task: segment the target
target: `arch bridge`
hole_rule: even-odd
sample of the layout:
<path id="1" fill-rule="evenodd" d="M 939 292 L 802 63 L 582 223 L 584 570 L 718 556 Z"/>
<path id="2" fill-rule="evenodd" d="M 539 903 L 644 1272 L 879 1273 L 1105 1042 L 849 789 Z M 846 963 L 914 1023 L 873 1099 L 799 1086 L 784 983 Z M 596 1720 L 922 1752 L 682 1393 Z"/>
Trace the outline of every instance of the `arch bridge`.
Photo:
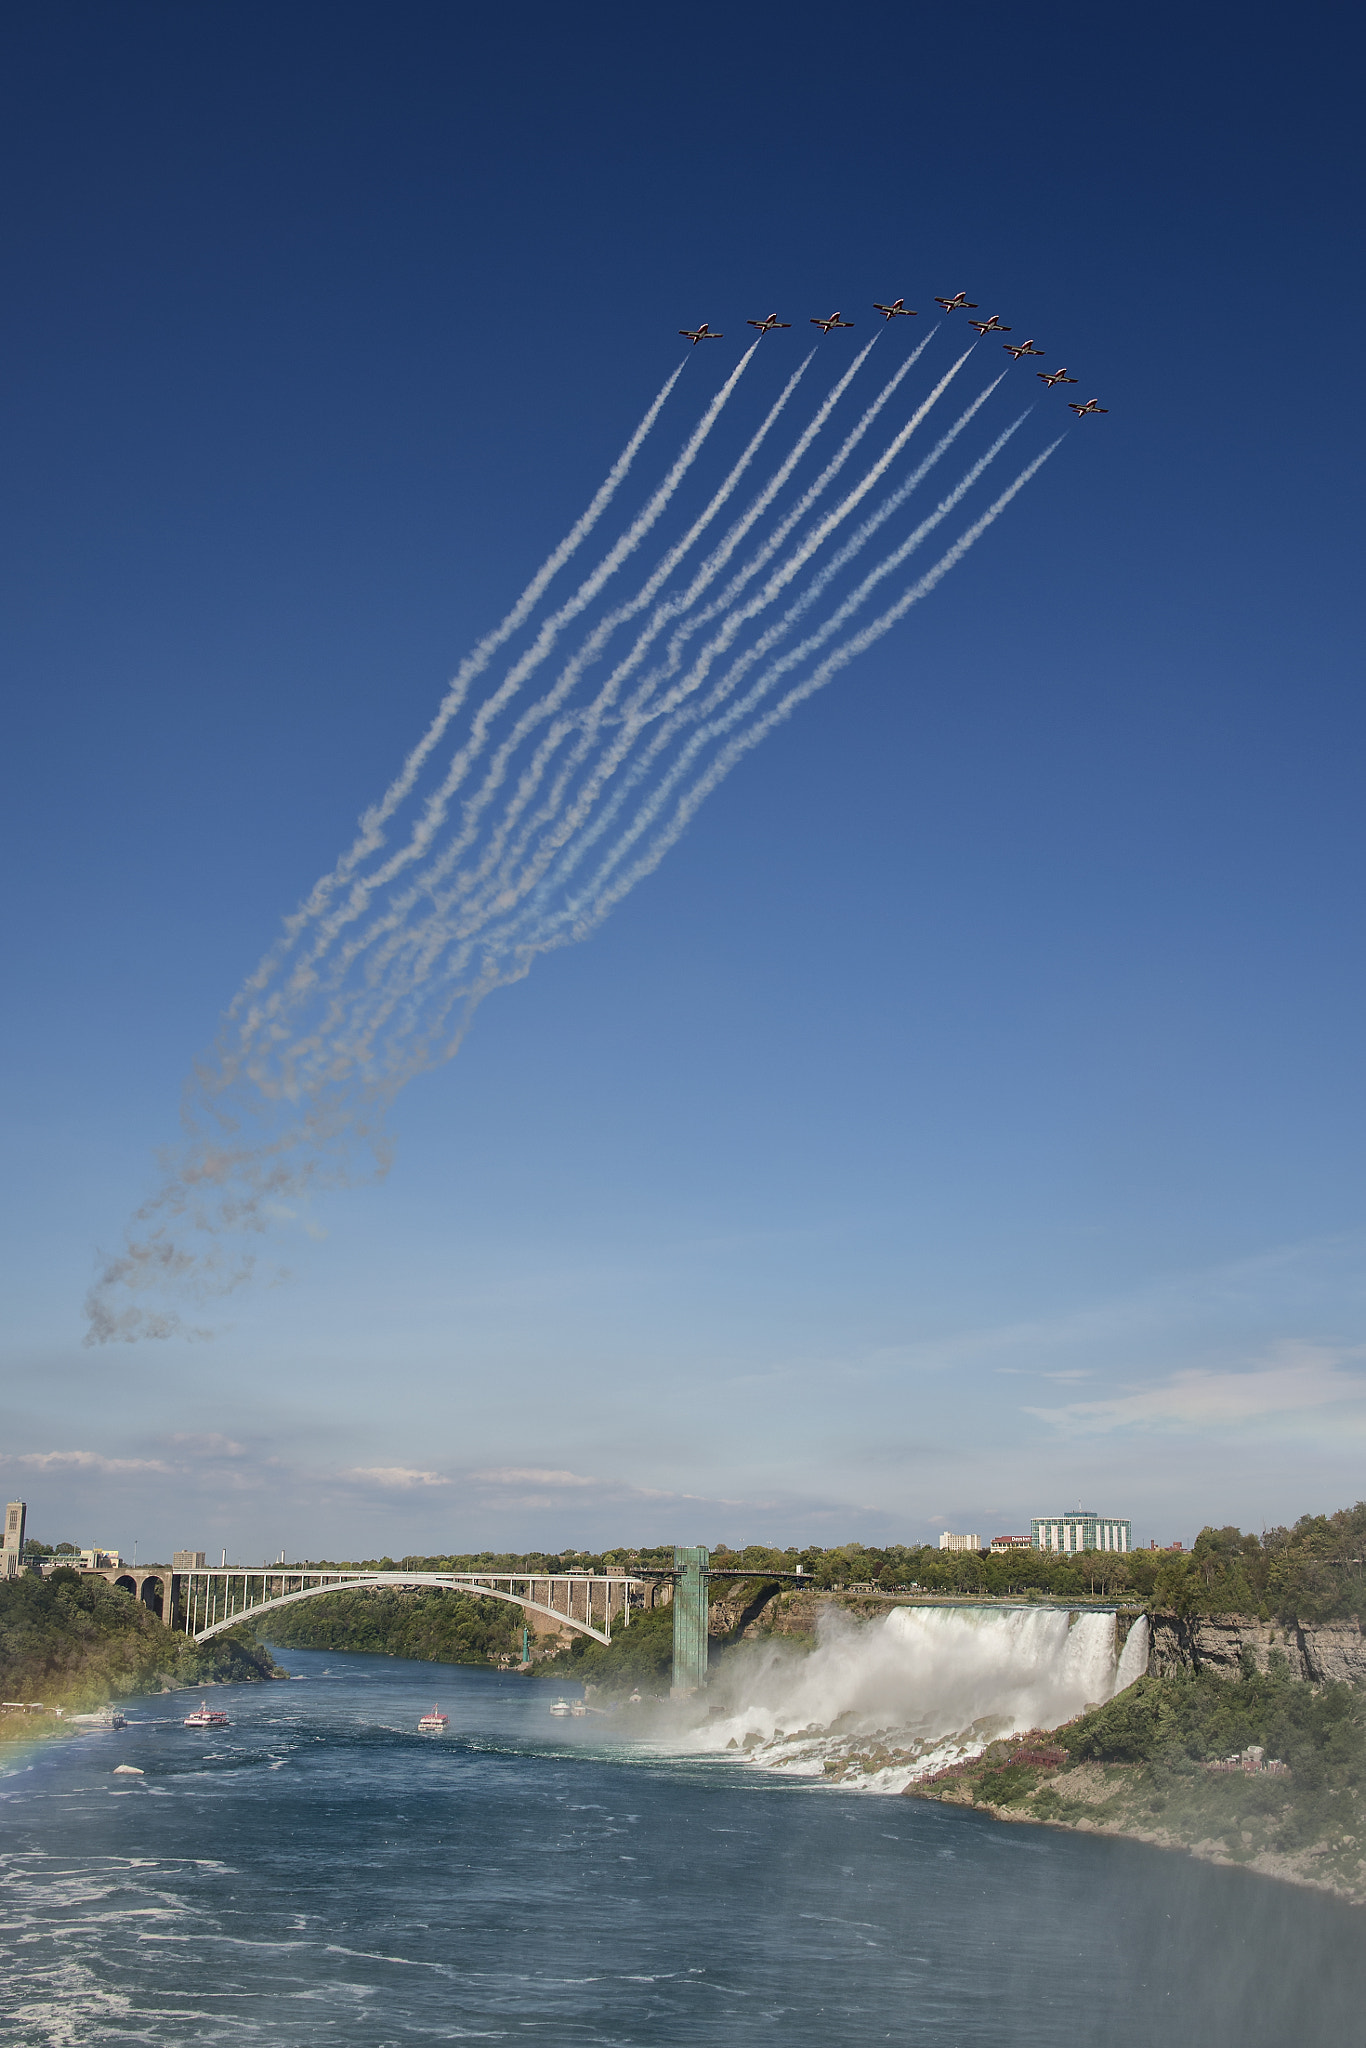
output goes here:
<path id="1" fill-rule="evenodd" d="M 677 1546 L 672 1569 L 553 1573 L 347 1569 L 294 1565 L 170 1568 L 160 1565 L 107 1567 L 81 1573 L 120 1587 L 198 1644 L 266 1613 L 337 1591 L 434 1588 L 499 1600 L 606 1645 L 612 1640 L 613 1626 L 628 1627 L 633 1613 L 667 1603 L 673 1608 L 673 1693 L 684 1696 L 707 1685 L 710 1558 L 706 1546 Z M 727 1565 L 725 1577 L 802 1581 L 801 1572 L 736 1571 Z"/>

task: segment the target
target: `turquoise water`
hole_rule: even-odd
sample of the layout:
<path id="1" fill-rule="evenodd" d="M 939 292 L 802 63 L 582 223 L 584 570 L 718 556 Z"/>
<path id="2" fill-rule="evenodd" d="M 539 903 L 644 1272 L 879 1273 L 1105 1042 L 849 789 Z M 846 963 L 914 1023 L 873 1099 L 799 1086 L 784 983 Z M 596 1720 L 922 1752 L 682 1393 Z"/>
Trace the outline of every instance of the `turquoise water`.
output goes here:
<path id="1" fill-rule="evenodd" d="M 288 1651 L 301 1683 L 218 1689 L 208 1697 L 233 1717 L 228 1731 L 184 1730 L 189 1694 L 139 1703 L 140 1726 L 52 1745 L 0 1780 L 0 2024 L 15 2042 L 396 2044 L 474 2040 L 566 2044 L 865 2044 L 1264 2048 L 1360 2041 L 1366 2004 L 1366 1918 L 1324 1897 L 1132 1845 L 1014 1825 L 899 1798 L 852 1795 L 706 1759 L 673 1760 L 632 1750 L 608 1719 L 555 1720 L 550 1688 L 508 1675 L 369 1657 Z M 445 1738 L 414 1732 L 435 1694 L 452 1721 Z M 141 1766 L 143 1778 L 114 1777 L 117 1762 Z"/>

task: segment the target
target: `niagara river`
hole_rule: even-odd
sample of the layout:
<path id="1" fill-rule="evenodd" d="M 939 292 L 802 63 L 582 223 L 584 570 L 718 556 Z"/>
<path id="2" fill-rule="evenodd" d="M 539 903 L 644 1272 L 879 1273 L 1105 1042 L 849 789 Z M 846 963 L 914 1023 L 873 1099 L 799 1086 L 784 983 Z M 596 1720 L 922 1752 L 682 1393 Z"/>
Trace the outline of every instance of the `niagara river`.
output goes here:
<path id="1" fill-rule="evenodd" d="M 1359 1913 L 1331 1899 L 1122 1841 L 1017 1825 L 893 1796 L 863 1796 L 726 1755 L 682 1754 L 623 1735 L 629 1715 L 552 1716 L 555 1687 L 490 1670 L 291 1650 L 294 1683 L 216 1688 L 229 1727 L 185 1728 L 197 1696 L 173 1694 L 132 1703 L 129 1726 L 37 1745 L 8 1759 L 0 1783 L 0 1865 L 4 1874 L 0 2011 L 9 2039 L 54 2048 L 90 2042 L 354 2044 L 521 2040 L 558 2044 L 963 2044 L 1135 2048 L 1199 2041 L 1208 2048 L 1273 2048 L 1355 2038 L 1366 1991 Z M 442 1735 L 416 1732 L 435 1699 L 450 1723 Z"/>

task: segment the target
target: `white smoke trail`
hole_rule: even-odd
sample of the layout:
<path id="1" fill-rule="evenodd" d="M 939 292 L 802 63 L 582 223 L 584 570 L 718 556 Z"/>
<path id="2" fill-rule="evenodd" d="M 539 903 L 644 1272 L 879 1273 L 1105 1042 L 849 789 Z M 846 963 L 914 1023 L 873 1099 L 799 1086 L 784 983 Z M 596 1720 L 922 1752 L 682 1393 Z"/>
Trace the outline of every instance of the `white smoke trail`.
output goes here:
<path id="1" fill-rule="evenodd" d="M 483 814 L 503 783 L 515 753 L 535 728 L 554 716 L 588 668 L 602 652 L 615 629 L 649 605 L 726 503 L 813 359 L 810 354 L 796 370 L 736 464 L 680 542 L 670 548 L 634 597 L 607 614 L 565 665 L 551 690 L 526 711 L 494 754 L 480 789 L 465 804 L 460 832 L 406 892 L 392 897 L 386 911 L 341 950 L 332 978 L 340 980 L 355 960 L 389 932 L 396 931 L 416 903 L 428 894 L 474 840 Z M 660 606 L 622 669 L 688 598 L 687 593 Z M 541 751 L 547 760 L 568 731 L 583 721 L 580 713 L 566 725 L 557 725 Z M 703 589 L 724 554 L 719 549 L 693 580 L 690 591 Z M 344 922 L 360 915 L 361 901 L 354 897 L 344 920 L 336 920 L 326 937 L 329 944 Z M 320 958 L 326 944 L 320 943 L 312 958 Z M 486 866 L 496 853 L 485 855 Z M 510 814 L 503 827 L 510 830 Z"/>
<path id="2" fill-rule="evenodd" d="M 871 593 L 956 506 L 1021 425 L 1023 414 L 972 467 L 930 516 L 864 580 L 817 632 L 772 665 L 741 701 L 700 728 L 602 860 L 589 886 L 530 931 L 523 929 L 509 947 L 510 932 L 481 934 L 480 943 L 489 963 L 467 997 L 461 1029 L 442 1056 L 450 1057 L 478 1004 L 491 989 L 524 976 L 534 955 L 587 935 L 663 859 L 706 796 L 767 730 L 883 633 L 960 558 L 1033 475 L 1052 450 L 1037 458 L 942 560 L 893 609 L 834 655 L 755 730 L 732 743 L 681 802 L 670 824 L 617 887 L 607 887 L 612 872 L 656 821 L 668 798 L 704 748 L 747 715 L 780 677 L 801 665 L 853 616 Z M 372 1061 L 375 1038 L 458 940 L 478 932 L 479 912 L 473 911 L 453 928 L 448 921 L 449 903 L 437 899 L 429 916 L 401 939 L 411 957 L 406 972 L 350 1012 L 343 1066 L 357 1070 Z M 647 775 L 682 723 L 717 709 L 747 669 L 772 647 L 785 628 L 781 621 L 721 678 L 699 713 L 679 709 L 662 725 L 625 785 L 622 795 Z M 338 1007 L 322 1029 L 290 1050 L 295 1068 L 326 1052 L 335 1074 L 342 1014 Z M 540 897 L 563 884 L 620 809 L 620 799 L 572 846 L 553 882 L 541 886 Z M 457 942 L 441 980 L 457 984 L 470 956 Z M 431 1031 L 423 1037 L 419 1066 L 428 1059 Z M 525 877 L 516 893 L 524 896 L 531 877 Z M 498 906 L 501 913 L 512 907 L 505 897 Z"/>
<path id="3" fill-rule="evenodd" d="M 321 877 L 300 909 L 285 919 L 285 936 L 260 965 L 246 986 L 262 986 L 282 952 L 322 909 L 358 864 L 383 843 L 383 826 L 413 788 L 421 769 L 466 699 L 470 685 L 486 669 L 495 652 L 526 622 L 550 583 L 591 532 L 632 467 L 635 458 L 686 365 L 685 357 L 664 383 L 588 507 L 542 565 L 499 626 L 483 638 L 461 664 L 424 735 L 382 797 L 361 816 L 359 836 L 326 876 Z"/>
<path id="4" fill-rule="evenodd" d="M 714 660 L 760 612 L 769 606 L 841 522 L 845 521 L 895 459 L 967 359 L 966 353 L 946 374 L 861 480 L 769 579 L 760 592 L 733 613 L 697 659 L 687 678 L 645 715 L 660 717 L 702 683 Z M 576 723 L 584 734 L 567 765 L 569 773 L 587 751 L 624 675 L 628 673 L 638 649 L 612 674 L 591 711 L 556 727 L 522 777 L 505 825 L 509 825 L 539 784 L 549 758 Z M 468 845 L 473 833 L 467 829 L 424 870 L 410 893 L 394 902 L 385 916 L 370 926 L 345 957 L 344 965 L 380 937 L 400 932 L 404 919 L 419 898 L 432 894 Z M 648 701 L 652 677 L 640 689 L 624 717 L 625 731 L 593 779 L 596 788 L 612 771 L 633 744 L 643 721 L 639 706 Z M 447 914 L 484 876 L 501 851 L 501 835 L 487 851 L 481 869 L 460 877 L 455 889 L 433 899 L 437 915 Z M 834 475 L 858 437 L 868 426 L 904 374 L 904 365 L 867 413 L 824 474 L 825 482 Z M 900 494 L 902 499 L 927 471 L 988 394 L 984 394 L 939 445 Z M 501 780 L 515 740 L 525 736 L 525 723 L 502 750 L 497 767 L 497 781 Z M 881 520 L 874 520 L 840 557 L 840 566 L 866 541 Z M 761 653 L 788 629 L 795 611 L 768 642 L 761 643 Z M 813 603 L 830 579 L 819 580 L 808 601 Z M 816 494 L 815 486 L 804 495 L 803 504 L 808 510 Z M 574 806 L 575 820 L 583 810 L 583 799 Z M 380 955 L 381 969 L 393 950 Z M 781 530 L 790 531 L 793 521 L 790 517 Z M 563 776 L 556 789 L 563 790 Z"/>
<path id="5" fill-rule="evenodd" d="M 654 526 L 692 465 L 759 344 L 752 344 L 712 401 L 667 476 L 640 513 L 578 590 L 543 624 L 531 646 L 474 716 L 469 740 L 457 752 L 441 784 L 428 798 L 407 842 L 374 872 L 353 879 L 344 906 L 321 920 L 321 930 L 308 954 L 296 963 L 285 991 L 263 1004 L 245 1002 L 255 983 L 249 983 L 229 1014 L 241 1017 L 238 1047 L 220 1043 L 223 1086 L 231 1084 L 263 1026 L 314 984 L 316 960 L 327 950 L 340 928 L 361 914 L 372 895 L 424 854 L 444 821 L 451 798 L 482 751 L 491 726 L 512 696 L 548 656 L 565 624 L 582 613 Z M 435 721 L 428 736 L 434 746 Z"/>
<path id="6" fill-rule="evenodd" d="M 538 954 L 587 937 L 640 881 L 655 870 L 712 790 L 767 733 L 877 640 L 956 565 L 1057 448 L 1058 440 L 1034 459 L 938 562 L 880 617 L 828 656 L 815 672 L 730 743 L 679 800 L 670 819 L 643 855 L 610 887 L 611 872 L 657 819 L 668 797 L 706 745 L 748 715 L 777 678 L 808 658 L 962 497 L 1019 426 L 1018 420 L 972 468 L 951 494 L 899 549 L 875 570 L 815 636 L 771 667 L 743 699 L 699 730 L 602 861 L 591 882 L 562 909 L 542 918 L 538 925 L 481 934 L 479 943 L 487 964 L 471 985 L 458 981 L 470 957 L 469 948 L 459 949 L 443 975 L 451 990 L 428 1025 L 413 1072 L 434 1057 L 451 1057 L 479 1004 L 492 989 L 523 977 Z M 421 954 L 404 989 L 389 992 L 365 1030 L 351 1039 L 347 1060 L 360 1064 L 368 1057 L 376 1029 L 427 974 L 450 942 L 450 935 L 441 925 L 422 927 L 414 937 Z M 463 1000 L 462 1021 L 437 1055 L 430 1050 L 453 1002 Z M 579 845 L 570 856 L 575 866 L 585 850 Z"/>
<path id="7" fill-rule="evenodd" d="M 575 938 L 596 927 L 617 903 L 660 863 L 710 793 L 747 752 L 751 751 L 798 706 L 827 685 L 840 671 L 882 637 L 950 572 L 1037 472 L 1060 443 L 1061 437 L 1044 450 L 946 553 L 883 614 L 833 652 L 814 671 L 756 723 L 735 737 L 679 802 L 668 824 L 647 852 L 618 883 L 593 903 L 591 913 L 572 918 Z M 728 719 L 739 709 L 733 707 Z"/>
<path id="8" fill-rule="evenodd" d="M 410 910 L 436 886 L 469 842 L 464 834 L 430 864 L 405 893 L 391 899 L 388 909 L 343 948 L 327 978 L 329 987 L 338 987 L 357 958 L 378 944 L 380 971 L 387 962 L 385 942 L 402 944 L 403 924 Z M 690 600 L 711 580 L 790 475 L 875 344 L 870 341 L 839 380 L 783 464 L 693 582 Z M 249 1054 L 251 1041 L 266 1021 L 277 1027 L 282 1012 L 307 998 L 316 985 L 316 966 L 344 924 L 358 917 L 377 887 L 390 878 L 394 863 L 354 887 L 346 905 L 331 918 L 287 989 L 253 1018 L 243 1038 Z M 777 528 L 777 538 L 785 536 L 838 472 L 932 337 L 927 336 L 881 391 L 796 509 Z M 301 1063 L 318 1054 L 338 1015 L 335 1010 L 325 1017 L 320 1028 L 291 1046 L 285 1058 L 287 1077 L 278 1085 L 260 1061 L 248 1067 L 254 1082 L 266 1091 L 292 1092 Z M 630 656 L 609 679 L 595 712 L 598 717 L 652 633 L 648 627 Z M 542 754 L 547 760 L 564 735 L 556 732 L 547 743 Z M 242 1058 L 240 1053 L 236 1064 L 223 1060 L 225 1074 L 232 1079 Z M 755 562 L 770 557 L 776 542 L 772 537 Z M 738 581 L 743 582 L 755 570 L 752 562 Z M 375 1022 L 382 1022 L 387 1010 L 383 1005 Z M 649 588 L 659 588 L 653 577 Z M 494 769 L 501 782 L 501 767 Z"/>
<path id="9" fill-rule="evenodd" d="M 600 867 L 593 888 L 600 886 L 606 876 L 653 821 L 678 779 L 709 741 L 745 715 L 778 678 L 806 660 L 853 616 L 876 586 L 920 546 L 931 531 L 953 510 L 1019 427 L 1023 414 L 968 471 L 956 487 L 892 554 L 883 560 L 815 633 L 774 664 L 740 704 L 732 708 L 724 720 L 702 726 L 663 783 L 656 788 L 629 829 Z M 644 757 L 633 766 L 612 808 L 575 844 L 567 864 L 558 871 L 551 886 L 562 885 L 572 867 L 579 865 L 592 844 L 600 839 L 631 789 L 639 785 L 684 722 L 693 722 L 718 708 L 748 669 L 767 654 L 804 607 L 804 598 L 730 668 L 701 706 L 676 710 L 651 742 Z M 1033 472 L 1032 468 L 986 516 L 988 525 Z M 955 562 L 985 527 L 980 523 L 955 558 Z M 876 639 L 896 621 L 890 619 L 878 629 L 868 628 Z M 572 922 L 577 913 L 573 906 L 559 914 Z M 814 580 L 821 585 L 826 572 Z"/>
<path id="10" fill-rule="evenodd" d="M 348 1152 L 360 1147 L 383 1170 L 382 1111 L 405 1080 L 451 1055 L 484 994 L 525 974 L 541 953 L 587 935 L 665 856 L 712 790 L 777 724 L 885 633 L 950 571 L 1056 448 L 1046 448 L 932 566 L 862 630 L 842 638 L 855 613 L 952 510 L 1018 429 L 1016 420 L 912 531 L 835 603 L 836 583 L 974 418 L 1001 380 L 991 383 L 871 513 L 861 509 L 966 360 L 963 355 L 835 504 L 819 504 L 923 350 L 923 343 L 883 386 L 825 465 L 746 559 L 741 546 L 784 489 L 868 354 L 871 342 L 838 381 L 765 483 L 691 572 L 682 565 L 729 501 L 802 377 L 799 367 L 706 503 L 627 599 L 600 609 L 608 583 L 663 517 L 755 351 L 751 347 L 715 396 L 657 489 L 567 601 L 549 612 L 480 703 L 468 704 L 473 684 L 520 625 L 531 623 L 549 584 L 611 500 L 678 377 L 669 379 L 591 505 L 503 622 L 462 665 L 426 733 L 380 801 L 364 813 L 356 841 L 319 882 L 228 1012 L 228 1030 L 187 1100 L 187 1146 L 91 1292 L 91 1339 L 174 1334 L 178 1318 L 137 1298 L 140 1289 L 178 1284 L 191 1295 L 228 1291 L 251 1273 L 251 1256 L 228 1256 L 215 1241 L 222 1230 L 262 1233 L 284 1204 L 353 1179 Z M 462 710 L 462 739 L 393 850 L 385 835 Z M 580 645 L 505 723 L 502 718 L 573 620 L 588 613 Z M 578 684 L 621 626 L 639 616 L 635 638 L 580 703 Z M 825 606 L 834 606 L 793 644 L 795 626 Z"/>
<path id="11" fill-rule="evenodd" d="M 553 840 L 546 841 L 534 870 L 527 871 L 527 879 L 535 881 L 571 833 L 582 824 L 605 783 L 614 772 L 624 752 L 619 748 L 601 760 L 568 814 L 560 814 L 568 777 L 583 761 L 598 730 L 607 690 L 590 712 L 583 715 L 583 735 L 567 761 L 548 802 L 531 819 L 505 857 L 494 887 L 504 893 L 497 906 L 501 912 L 509 906 L 505 892 L 512 888 L 511 873 L 525 856 L 532 837 L 557 819 Z M 1003 379 L 998 378 L 981 392 L 900 487 L 889 495 L 811 583 L 808 590 L 784 618 L 786 622 L 809 607 L 887 519 L 897 511 L 956 440 Z M 636 722 L 635 732 L 660 714 L 649 707 Z M 524 894 L 524 880 L 516 885 L 515 895 Z M 438 902 L 437 909 L 449 909 L 449 902 Z"/>

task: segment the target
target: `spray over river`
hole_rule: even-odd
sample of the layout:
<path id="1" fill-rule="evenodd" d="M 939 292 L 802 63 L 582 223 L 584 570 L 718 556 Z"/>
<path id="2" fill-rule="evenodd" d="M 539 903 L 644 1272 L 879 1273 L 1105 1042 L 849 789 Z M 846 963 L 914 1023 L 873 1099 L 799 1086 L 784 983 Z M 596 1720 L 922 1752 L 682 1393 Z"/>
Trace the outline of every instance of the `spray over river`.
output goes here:
<path id="1" fill-rule="evenodd" d="M 1108 1694 L 1140 1661 L 1134 1631 L 1117 1658 L 1113 1616 L 897 1609 L 880 1623 L 832 1630 L 808 1655 L 761 1642 L 724 1668 L 699 1711 L 654 1707 L 555 1718 L 556 1687 L 508 1674 L 317 1651 L 287 1652 L 296 1683 L 218 1688 L 229 1728 L 186 1730 L 189 1694 L 135 1701 L 132 1726 L 41 1745 L 0 1765 L 0 2034 L 36 2048 L 92 2043 L 341 2043 L 370 2048 L 424 2041 L 542 2041 L 548 2044 L 913 2044 L 1102 2048 L 1278 2048 L 1358 2039 L 1366 1982 L 1359 1912 L 1332 1899 L 1111 1838 L 997 1823 L 975 1812 L 891 1796 L 913 1775 L 1010 1727 L 1045 1726 Z M 416 1732 L 435 1696 L 451 1721 L 444 1736 Z"/>

